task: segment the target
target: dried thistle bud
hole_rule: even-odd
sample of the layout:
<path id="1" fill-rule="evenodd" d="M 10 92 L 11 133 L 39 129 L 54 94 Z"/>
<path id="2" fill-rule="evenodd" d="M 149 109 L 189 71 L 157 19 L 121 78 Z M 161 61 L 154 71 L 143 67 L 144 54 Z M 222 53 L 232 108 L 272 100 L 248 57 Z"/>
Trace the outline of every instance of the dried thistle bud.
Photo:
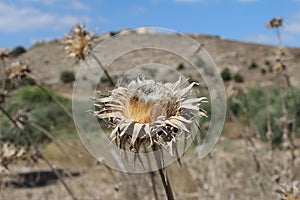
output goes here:
<path id="1" fill-rule="evenodd" d="M 279 184 L 275 190 L 275 195 L 274 195 L 276 199 L 281 200 L 300 200 L 300 182 L 296 181 L 295 181 L 290 184 Z"/>
<path id="2" fill-rule="evenodd" d="M 282 26 L 283 24 L 283 18 L 275 18 L 271 19 L 267 25 L 268 28 L 277 28 Z"/>
<path id="3" fill-rule="evenodd" d="M 29 118 L 27 114 L 21 111 L 20 110 L 16 118 L 15 117 L 15 121 L 19 128 L 24 129 L 24 125 L 27 124 Z"/>
<path id="4" fill-rule="evenodd" d="M 0 50 L 0 60 L 4 60 L 4 59 L 9 57 L 9 53 L 8 52 L 4 50 Z"/>
<path id="5" fill-rule="evenodd" d="M 12 65 L 8 70 L 7 74 L 9 79 L 23 79 L 27 77 L 27 74 L 31 72 L 31 70 L 27 64 L 23 64 L 18 62 L 13 64 Z"/>
<path id="6" fill-rule="evenodd" d="M 156 82 L 152 80 L 139 79 L 131 81 L 127 86 L 118 86 L 112 91 L 110 96 L 101 98 L 95 100 L 95 105 L 99 110 L 92 113 L 101 120 L 108 119 L 113 129 L 109 137 L 112 142 L 114 141 L 119 148 L 126 151 L 127 150 L 134 152 L 140 152 L 140 147 L 152 147 L 152 150 L 163 148 L 169 152 L 172 156 L 177 154 L 177 142 L 179 138 L 186 138 L 191 135 L 191 128 L 194 123 L 198 123 L 198 120 L 193 120 L 199 117 L 206 116 L 205 111 L 200 108 L 201 103 L 208 101 L 205 97 L 197 98 L 191 96 L 192 87 L 198 83 L 193 82 L 186 87 L 184 87 L 188 80 L 184 81 L 180 78 L 175 84 Z"/>
<path id="7" fill-rule="evenodd" d="M 76 58 L 79 60 L 84 60 L 88 52 L 91 50 L 93 41 L 94 38 L 93 33 L 87 32 L 86 27 L 85 25 L 81 26 L 80 24 L 76 24 L 73 28 L 71 34 L 66 36 L 63 42 L 65 46 L 65 49 L 68 55 L 68 56 Z"/>
<path id="8" fill-rule="evenodd" d="M 235 96 L 239 95 L 243 93 L 243 90 L 241 86 L 232 84 L 227 88 L 226 93 L 227 93 L 226 95 L 227 99 L 229 99 Z"/>
<path id="9" fill-rule="evenodd" d="M 21 157 L 25 154 L 25 148 L 21 146 L 20 147 L 16 147 L 15 145 L 8 143 L 3 143 L 5 144 L 1 145 L 0 152 L 0 173 L 7 173 L 8 171 L 8 165 L 15 161 Z"/>
<path id="10" fill-rule="evenodd" d="M 276 49 L 275 54 L 277 58 L 281 58 L 286 56 L 287 54 L 284 48 L 280 47 Z"/>
<path id="11" fill-rule="evenodd" d="M 276 61 L 273 67 L 273 71 L 275 71 L 280 72 L 285 70 L 286 68 L 285 64 L 279 59 L 277 60 Z"/>

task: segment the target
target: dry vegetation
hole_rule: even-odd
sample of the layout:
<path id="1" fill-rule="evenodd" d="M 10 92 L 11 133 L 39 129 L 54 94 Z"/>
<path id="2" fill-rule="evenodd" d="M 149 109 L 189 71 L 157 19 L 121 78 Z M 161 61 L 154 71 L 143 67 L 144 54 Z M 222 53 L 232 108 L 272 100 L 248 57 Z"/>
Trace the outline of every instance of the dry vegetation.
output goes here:
<path id="1" fill-rule="evenodd" d="M 276 199 L 291 200 L 300 200 L 300 124 L 299 95 L 300 75 L 297 71 L 300 55 L 300 49 L 282 48 L 279 34 L 279 46 L 275 47 L 229 41 L 216 37 L 192 35 L 192 38 L 203 44 L 221 69 L 227 68 L 227 73 L 231 73 L 225 84 L 227 92 L 227 117 L 222 136 L 212 152 L 202 160 L 197 156 L 199 137 L 181 160 L 182 168 L 176 162 L 167 168 L 175 199 L 228 200 Z M 62 83 L 59 79 L 61 72 L 65 70 L 76 70 L 79 66 L 78 61 L 66 58 L 63 53 L 64 47 L 61 41 L 54 41 L 49 43 L 37 44 L 21 55 L 13 58 L 9 52 L 0 51 L 1 80 L 0 99 L 1 118 L 0 135 L 0 199 L 150 199 L 166 199 L 166 194 L 158 173 L 132 174 L 122 173 L 105 166 L 102 162 L 98 162 L 88 153 L 80 142 L 73 125 L 70 111 L 71 85 Z M 188 63 L 181 62 L 179 58 L 162 51 L 142 50 L 125 55 L 110 66 L 109 74 L 101 82 L 100 89 L 110 88 L 127 67 L 149 62 L 157 62 L 172 66 L 191 79 L 198 79 L 191 73 Z M 83 60 L 89 49 L 93 38 L 95 45 L 103 41 L 105 36 L 93 36 L 77 27 L 73 32 L 83 34 L 89 46 L 72 49 L 72 37 L 67 37 L 68 51 L 74 57 Z M 117 47 L 107 47 L 107 52 L 98 52 L 92 57 L 106 57 L 117 48 L 123 48 L 132 43 L 130 38 L 147 37 L 150 42 L 152 37 L 157 37 L 163 42 L 175 42 L 177 35 L 139 35 L 132 33 Z M 278 34 L 283 19 L 272 19 L 268 26 L 275 29 Z M 95 60 L 100 65 L 106 60 Z M 209 114 L 209 105 L 205 108 Z M 205 122 L 203 128 L 208 128 Z M 238 73 L 241 78 L 236 78 Z"/>

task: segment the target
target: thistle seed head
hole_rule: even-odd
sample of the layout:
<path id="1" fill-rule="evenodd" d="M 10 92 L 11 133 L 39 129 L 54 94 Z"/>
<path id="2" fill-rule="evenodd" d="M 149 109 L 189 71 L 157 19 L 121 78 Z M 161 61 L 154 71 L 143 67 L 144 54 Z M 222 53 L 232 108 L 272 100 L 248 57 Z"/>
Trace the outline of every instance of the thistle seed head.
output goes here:
<path id="1" fill-rule="evenodd" d="M 91 50 L 94 37 L 92 33 L 88 32 L 85 25 L 76 24 L 72 29 L 72 33 L 69 35 L 67 35 L 63 41 L 64 45 L 65 45 L 65 49 L 68 55 L 68 56 L 76 58 L 79 60 L 84 60 L 88 52 Z"/>
<path id="2" fill-rule="evenodd" d="M 198 123 L 194 118 L 205 116 L 205 111 L 200 108 L 201 103 L 206 102 L 206 97 L 196 98 L 191 96 L 192 87 L 198 83 L 192 83 L 185 87 L 187 80 L 183 81 L 181 78 L 175 83 L 164 83 L 143 79 L 132 80 L 127 86 L 118 86 L 113 90 L 109 96 L 101 98 L 95 99 L 95 105 L 98 110 L 92 113 L 102 120 L 108 120 L 110 125 L 113 129 L 109 137 L 111 141 L 114 141 L 120 149 L 140 152 L 140 147 L 145 145 L 153 149 L 157 148 L 165 148 L 172 156 L 177 150 L 177 140 L 181 137 L 190 136 L 193 123 Z"/>

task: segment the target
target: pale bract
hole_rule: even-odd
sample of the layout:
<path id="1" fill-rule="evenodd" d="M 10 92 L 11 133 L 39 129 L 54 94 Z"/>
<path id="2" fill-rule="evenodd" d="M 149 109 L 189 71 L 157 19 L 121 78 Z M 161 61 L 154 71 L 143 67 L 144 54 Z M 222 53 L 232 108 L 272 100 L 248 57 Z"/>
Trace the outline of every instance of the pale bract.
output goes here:
<path id="1" fill-rule="evenodd" d="M 65 46 L 65 49 L 68 55 L 68 56 L 76 58 L 79 60 L 84 60 L 89 51 L 91 50 L 94 37 L 93 33 L 91 33 L 86 30 L 86 26 L 81 26 L 80 24 L 76 24 L 72 29 L 72 33 L 68 35 L 64 38 L 63 42 Z"/>
<path id="2" fill-rule="evenodd" d="M 208 101 L 206 97 L 196 97 L 192 95 L 192 87 L 198 84 L 194 82 L 190 84 L 181 78 L 176 83 L 165 83 L 157 82 L 143 78 L 137 78 L 125 86 L 118 85 L 108 96 L 95 99 L 95 104 L 96 110 L 92 113 L 101 120 L 105 120 L 112 130 L 108 137 L 110 141 L 115 143 L 120 150 L 129 151 L 137 153 L 154 151 L 162 148 L 166 150 L 173 156 L 178 156 L 178 139 L 185 141 L 191 136 L 192 127 L 199 122 L 200 117 L 206 116 L 205 111 L 201 108 L 201 104 Z"/>

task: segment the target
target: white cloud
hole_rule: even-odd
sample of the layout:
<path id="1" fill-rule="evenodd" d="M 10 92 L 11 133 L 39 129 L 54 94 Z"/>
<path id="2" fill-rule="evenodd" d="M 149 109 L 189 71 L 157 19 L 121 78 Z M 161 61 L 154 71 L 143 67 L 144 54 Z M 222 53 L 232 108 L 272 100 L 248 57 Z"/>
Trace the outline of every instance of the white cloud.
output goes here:
<path id="1" fill-rule="evenodd" d="M 28 30 L 34 30 L 49 29 L 49 27 L 53 29 L 60 29 L 67 26 L 71 26 L 80 20 L 77 16 L 69 15 L 60 15 L 45 13 L 37 9 L 32 8 L 28 7 L 17 7 L 14 5 L 9 4 L 5 4 L 0 2 L 0 31 L 7 32 L 18 32 Z M 88 20 L 90 19 L 84 16 L 83 20 Z"/>
<path id="2" fill-rule="evenodd" d="M 88 10 L 91 8 L 89 6 L 85 4 L 78 1 L 74 1 L 76 2 L 72 2 L 70 5 L 70 9 L 71 8 L 75 10 Z"/>
<path id="3" fill-rule="evenodd" d="M 51 5 L 55 4 L 56 0 L 18 0 L 18 2 L 25 3 L 40 3 L 46 5 Z"/>
<path id="4" fill-rule="evenodd" d="M 142 6 L 135 6 L 137 7 L 133 7 L 133 11 L 136 13 L 144 13 L 146 10 L 146 8 Z"/>
<path id="5" fill-rule="evenodd" d="M 300 34 L 300 21 L 296 22 L 293 22 L 285 25 L 285 30 L 288 32 L 293 33 Z"/>
<path id="6" fill-rule="evenodd" d="M 293 15 L 292 19 L 287 22 L 284 22 L 284 26 L 285 30 L 286 31 L 290 33 L 293 33 L 300 34 L 300 12 L 299 12 L 294 15 Z"/>
<path id="7" fill-rule="evenodd" d="M 260 0 L 237 0 L 238 2 L 243 3 L 257 2 Z"/>

